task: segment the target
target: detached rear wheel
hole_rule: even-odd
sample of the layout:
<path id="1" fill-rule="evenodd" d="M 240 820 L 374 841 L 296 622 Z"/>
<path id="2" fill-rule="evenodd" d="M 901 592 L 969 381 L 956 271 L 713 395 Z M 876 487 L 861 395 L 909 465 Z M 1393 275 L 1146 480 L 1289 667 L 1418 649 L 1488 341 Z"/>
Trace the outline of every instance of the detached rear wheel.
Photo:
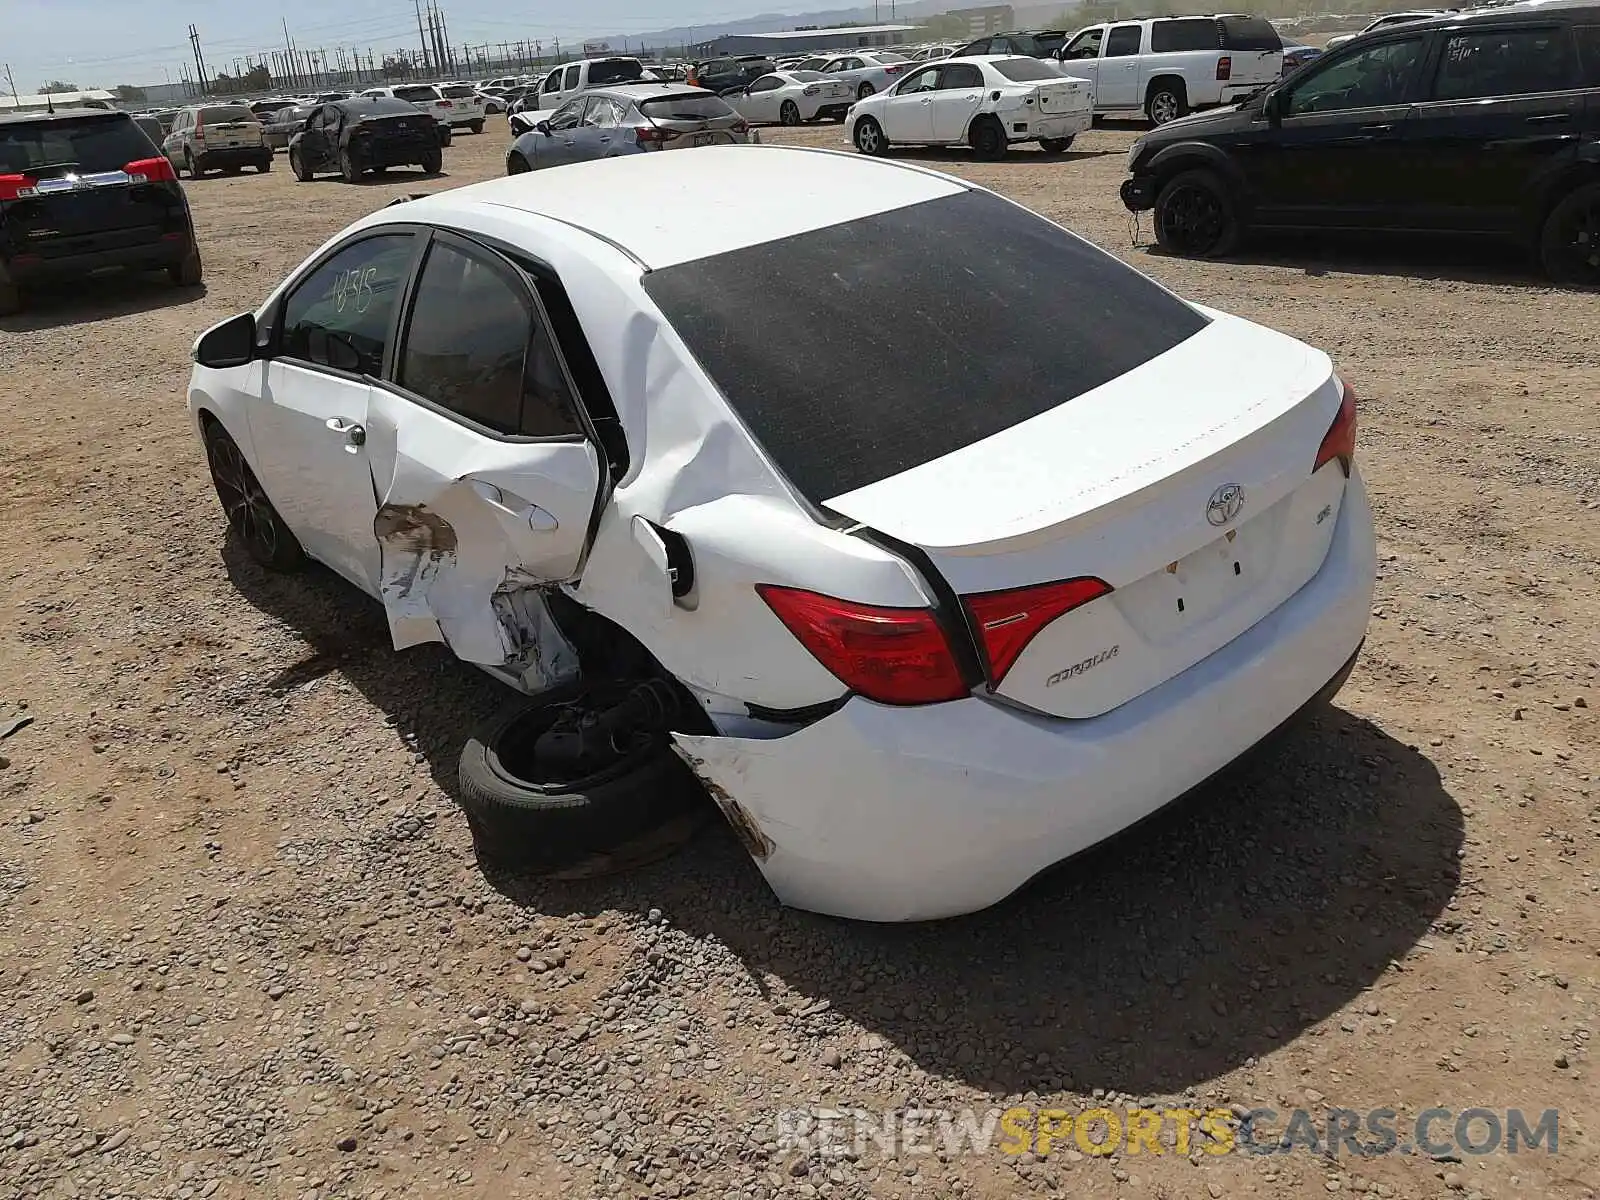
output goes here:
<path id="1" fill-rule="evenodd" d="M 218 422 L 209 422 L 205 432 L 205 444 L 213 483 L 231 531 L 254 561 L 271 570 L 287 572 L 299 569 L 305 562 L 304 552 L 297 540 L 278 515 L 235 442 Z"/>
<path id="2" fill-rule="evenodd" d="M 1540 259 L 1545 272 L 1556 282 L 1580 286 L 1600 286 L 1600 183 L 1590 183 L 1577 188 L 1557 203 L 1544 224 L 1540 242 Z"/>
<path id="3" fill-rule="evenodd" d="M 1190 170 L 1177 175 L 1161 188 L 1154 207 L 1155 234 L 1158 244 L 1170 253 L 1192 257 L 1217 257 L 1230 253 L 1237 245 L 1241 232 L 1231 197 L 1219 177 L 1207 170 Z"/>
<path id="4" fill-rule="evenodd" d="M 486 866 L 536 873 L 601 874 L 660 856 L 693 832 L 710 812 L 703 787 L 672 749 L 664 721 L 655 729 L 644 723 L 606 736 L 592 731 L 595 718 L 639 688 L 666 688 L 663 683 L 607 682 L 569 686 L 505 710 L 475 732 L 462 749 L 458 766 L 461 798 L 478 858 Z M 542 736 L 561 726 L 570 731 L 588 728 L 593 753 L 561 759 L 540 749 Z"/>

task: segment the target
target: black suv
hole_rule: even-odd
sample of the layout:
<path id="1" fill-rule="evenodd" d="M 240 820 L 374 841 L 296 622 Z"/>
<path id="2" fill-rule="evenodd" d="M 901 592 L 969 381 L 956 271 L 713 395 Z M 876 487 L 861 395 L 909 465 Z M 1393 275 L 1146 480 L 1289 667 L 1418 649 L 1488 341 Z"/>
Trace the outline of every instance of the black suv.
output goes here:
<path id="1" fill-rule="evenodd" d="M 85 276 L 107 268 L 165 269 L 174 283 L 192 287 L 202 281 L 202 268 L 187 201 L 171 163 L 128 114 L 109 110 L 63 109 L 53 113 L 0 113 L 0 316 L 21 310 L 21 289 L 34 281 Z"/>
<path id="2" fill-rule="evenodd" d="M 777 69 L 774 61 L 767 57 L 746 55 L 717 58 L 694 64 L 690 82 L 720 95 L 741 90 L 757 79 Z"/>
<path id="3" fill-rule="evenodd" d="M 1132 148 L 1121 199 L 1132 212 L 1153 210 L 1156 239 L 1168 251 L 1195 256 L 1225 255 L 1251 228 L 1350 229 L 1485 236 L 1513 240 L 1535 250 L 1546 273 L 1563 282 L 1600 284 L 1600 4 L 1578 3 L 1451 14 L 1374 31 L 1328 53 L 1240 106 L 1176 121 L 1141 137 Z"/>
<path id="4" fill-rule="evenodd" d="M 954 52 L 950 57 L 961 57 L 994 54 L 1029 56 L 1037 58 L 1052 58 L 1064 47 L 1069 35 L 1067 31 L 1055 30 L 1035 30 L 990 35 L 976 39 Z"/>

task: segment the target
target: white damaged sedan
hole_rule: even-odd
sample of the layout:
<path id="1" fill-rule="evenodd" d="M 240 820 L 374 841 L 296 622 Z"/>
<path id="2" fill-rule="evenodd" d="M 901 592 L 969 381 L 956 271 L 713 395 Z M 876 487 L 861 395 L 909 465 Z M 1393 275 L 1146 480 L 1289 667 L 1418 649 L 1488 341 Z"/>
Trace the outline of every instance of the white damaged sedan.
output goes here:
<path id="1" fill-rule="evenodd" d="M 318 560 L 385 605 L 397 649 L 432 640 L 534 697 L 612 669 L 594 647 L 635 646 L 657 691 L 628 694 L 630 721 L 659 720 L 662 756 L 714 799 L 785 904 L 882 922 L 944 917 L 990 906 L 1042 871 L 1167 805 L 1343 684 L 1365 635 L 1376 573 L 1373 521 L 1355 456 L 1355 398 L 1323 353 L 1250 322 L 1189 303 L 1073 234 L 980 187 L 924 169 L 793 147 L 726 146 L 691 155 L 636 155 L 486 182 L 394 205 L 362 219 L 315 251 L 259 307 L 199 337 L 188 401 L 235 537 L 268 567 Z M 553 754 L 599 728 L 593 722 L 537 738 Z"/>

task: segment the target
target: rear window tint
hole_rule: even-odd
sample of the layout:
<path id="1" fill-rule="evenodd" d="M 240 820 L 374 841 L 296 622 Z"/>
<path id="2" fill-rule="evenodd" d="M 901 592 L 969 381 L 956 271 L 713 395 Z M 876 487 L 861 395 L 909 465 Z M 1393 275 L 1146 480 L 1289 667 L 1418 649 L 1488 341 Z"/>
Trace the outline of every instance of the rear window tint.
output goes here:
<path id="1" fill-rule="evenodd" d="M 1213 50 L 1220 48 L 1220 35 L 1217 22 L 1209 18 L 1156 21 L 1151 24 L 1151 52 L 1171 52 Z"/>
<path id="2" fill-rule="evenodd" d="M 1051 32 L 1034 35 L 1032 40 L 1036 48 L 1036 53 L 1043 55 L 1050 55 L 1062 48 L 1066 41 L 1066 34 L 1062 32 Z"/>
<path id="3" fill-rule="evenodd" d="M 0 174 L 28 173 L 50 167 L 76 167 L 85 172 L 117 171 L 128 163 L 153 157 L 151 142 L 128 115 L 118 113 L 101 116 L 0 125 Z"/>
<path id="4" fill-rule="evenodd" d="M 824 74 L 820 72 L 808 70 L 797 70 L 790 71 L 791 78 L 804 82 L 826 81 L 828 77 Z"/>
<path id="5" fill-rule="evenodd" d="M 1029 82 L 1062 78 L 1061 72 L 1046 65 L 1043 60 L 1032 58 L 1010 58 L 993 62 L 993 67 L 1006 78 L 1015 82 Z"/>
<path id="6" fill-rule="evenodd" d="M 1222 35 L 1221 46 L 1225 49 L 1243 51 L 1282 51 L 1282 41 L 1276 29 L 1265 18 L 1242 16 L 1225 16 L 1217 19 Z"/>
<path id="7" fill-rule="evenodd" d="M 255 113 L 247 107 L 242 105 L 225 106 L 204 108 L 199 111 L 197 120 L 201 124 L 216 124 L 220 123 L 257 120 Z"/>
<path id="8" fill-rule="evenodd" d="M 394 89 L 394 97 L 412 103 L 431 101 L 438 99 L 438 94 L 432 86 L 414 86 L 412 87 L 398 87 Z"/>
<path id="9" fill-rule="evenodd" d="M 652 98 L 639 102 L 638 108 L 646 116 L 655 120 L 708 120 L 732 116 L 733 111 L 726 102 L 715 96 L 687 92 L 674 95 Z"/>
<path id="10" fill-rule="evenodd" d="M 1051 410 L 1171 349 L 1206 326 L 1202 314 L 1108 254 L 1026 210 L 984 192 L 963 193 L 648 273 L 642 284 L 737 412 L 801 493 L 817 504 L 925 463 Z M 863 314 L 870 314 L 870 347 L 862 342 Z"/>
<path id="11" fill-rule="evenodd" d="M 874 56 L 878 61 L 891 63 L 900 62 L 907 62 L 911 60 L 905 55 L 894 52 L 876 52 Z"/>
<path id="12" fill-rule="evenodd" d="M 643 76 L 643 70 L 641 64 L 635 60 L 615 60 L 591 63 L 589 73 L 589 82 L 591 86 L 601 86 L 621 82 L 638 80 Z"/>
<path id="13" fill-rule="evenodd" d="M 451 86 L 441 89 L 442 95 L 447 98 L 454 99 L 471 97 L 475 95 L 475 89 L 465 86 Z"/>

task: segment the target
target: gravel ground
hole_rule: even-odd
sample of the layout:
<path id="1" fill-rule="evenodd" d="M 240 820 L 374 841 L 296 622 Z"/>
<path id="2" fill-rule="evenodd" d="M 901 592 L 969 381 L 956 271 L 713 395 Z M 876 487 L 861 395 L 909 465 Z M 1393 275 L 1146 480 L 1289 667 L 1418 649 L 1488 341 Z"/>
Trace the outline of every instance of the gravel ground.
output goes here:
<path id="1" fill-rule="evenodd" d="M 1267 246 L 1223 265 L 1167 260 L 1136 246 L 1115 194 L 1132 128 L 1094 130 L 1061 160 L 1023 151 L 995 166 L 933 153 L 909 157 L 987 183 L 1094 239 L 1192 298 L 1283 329 L 1329 351 L 1361 393 L 1361 455 L 1376 502 L 1382 571 L 1367 650 L 1337 706 L 1217 787 L 983 915 L 923 928 L 860 927 L 780 909 L 729 833 L 716 826 L 673 858 L 621 878 L 572 885 L 485 877 L 452 802 L 454 755 L 466 729 L 501 700 L 495 685 L 432 647 L 393 654 L 377 608 L 328 575 L 268 578 L 229 549 L 182 400 L 192 337 L 211 322 L 246 308 L 325 237 L 399 193 L 471 182 L 500 172 L 501 126 L 447 151 L 447 179 L 297 185 L 288 172 L 188 182 L 209 271 L 203 295 L 144 280 L 65 288 L 0 326 L 0 525 L 0 715 L 33 718 L 0 746 L 0 1197 L 1010 1196 L 1593 1196 L 1597 953 L 1596 657 L 1600 655 L 1600 303 L 1531 280 L 1515 257 L 1397 247 Z M 1429 1156 L 969 1154 L 800 1154 L 778 1143 L 778 1110 L 1118 1106 L 1139 1101 L 1209 1107 L 1560 1108 L 1560 1154 Z M 768 137 L 839 146 L 837 126 Z"/>

